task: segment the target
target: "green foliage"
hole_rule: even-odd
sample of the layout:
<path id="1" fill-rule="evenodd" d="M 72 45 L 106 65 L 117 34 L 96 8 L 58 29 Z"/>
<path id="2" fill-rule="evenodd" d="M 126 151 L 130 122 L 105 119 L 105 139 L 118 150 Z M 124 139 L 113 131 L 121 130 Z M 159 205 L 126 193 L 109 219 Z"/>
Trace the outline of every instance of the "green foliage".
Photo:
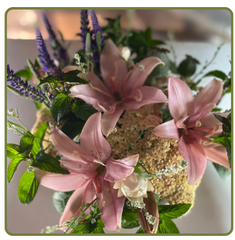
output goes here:
<path id="1" fill-rule="evenodd" d="M 174 219 L 179 217 L 186 213 L 190 208 L 191 206 L 191 204 L 177 204 L 175 205 L 158 205 L 159 214 L 159 218 L 167 218 Z"/>
<path id="2" fill-rule="evenodd" d="M 33 146 L 34 138 L 34 136 L 28 131 L 29 132 L 25 132 L 27 133 L 21 138 L 20 143 L 21 152 L 25 152 L 25 155 L 28 155 L 30 152 Z"/>
<path id="3" fill-rule="evenodd" d="M 72 139 L 77 136 L 77 135 L 81 133 L 82 130 L 85 123 L 85 121 L 77 117 L 73 112 L 70 112 L 64 116 L 61 120 L 64 122 L 65 122 L 61 129 L 66 135 Z"/>
<path id="4" fill-rule="evenodd" d="M 34 198 L 37 192 L 39 184 L 35 177 L 34 172 L 29 173 L 27 170 L 22 176 L 19 182 L 18 189 L 18 197 L 21 203 L 25 204 L 29 204 Z"/>
<path id="5" fill-rule="evenodd" d="M 13 158 L 13 159 L 8 166 L 8 182 L 10 182 L 19 165 L 24 161 L 25 161 L 25 158 L 21 156 L 17 157 Z"/>
<path id="6" fill-rule="evenodd" d="M 213 70 L 215 71 L 211 71 L 204 75 L 204 77 L 212 76 L 220 79 L 224 81 L 228 79 L 227 75 L 223 72 L 218 70 Z"/>
<path id="7" fill-rule="evenodd" d="M 191 77 L 195 72 L 196 70 L 197 64 L 199 64 L 199 61 L 192 57 L 188 55 L 186 55 L 186 59 L 185 59 L 179 64 L 178 69 L 179 74 L 184 77 L 187 78 Z"/>
<path id="8" fill-rule="evenodd" d="M 138 220 L 137 211 L 135 209 L 131 208 L 132 209 L 124 208 L 122 216 L 122 228 L 129 229 L 137 227 L 141 226 L 140 225 Z"/>
<path id="9" fill-rule="evenodd" d="M 36 156 L 32 163 L 31 162 L 31 166 L 36 167 L 42 170 L 53 173 L 64 174 L 69 174 L 71 173 L 67 170 L 61 167 L 60 164 L 58 157 L 54 158 L 54 157 L 48 154 L 41 152 L 39 152 Z"/>
<path id="10" fill-rule="evenodd" d="M 140 234 L 144 233 L 143 229 L 141 228 L 139 228 L 136 233 L 136 234 Z"/>
<path id="11" fill-rule="evenodd" d="M 83 119 L 81 120 L 87 121 L 89 117 L 93 114 L 97 112 L 97 110 L 90 105 L 79 99 L 78 100 L 76 99 L 74 104 L 73 105 L 72 110 L 79 119 Z"/>
<path id="12" fill-rule="evenodd" d="M 173 119 L 168 108 L 164 109 L 161 109 L 162 113 L 162 123 L 169 121 Z"/>
<path id="13" fill-rule="evenodd" d="M 163 218 L 165 219 L 160 219 L 159 222 L 158 231 L 157 229 L 157 234 L 163 234 L 161 233 L 165 234 L 168 233 L 170 234 L 175 233 L 179 233 L 179 231 L 175 224 L 172 220 L 168 218 Z"/>
<path id="14" fill-rule="evenodd" d="M 22 78 L 25 78 L 26 81 L 31 80 L 31 79 L 33 75 L 33 74 L 28 66 L 25 66 L 25 68 L 16 72 L 15 75 Z"/>
<path id="15" fill-rule="evenodd" d="M 89 82 L 77 76 L 77 75 L 82 72 L 79 70 L 73 70 L 71 71 L 70 71 L 64 74 L 64 81 L 63 79 L 64 82 L 75 83 L 86 84 Z"/>
<path id="16" fill-rule="evenodd" d="M 72 98 L 67 96 L 66 94 L 62 93 L 61 93 L 57 95 L 52 104 L 51 109 L 51 114 L 56 123 L 59 123 L 60 119 L 67 113 L 69 112 L 72 99 Z"/>
<path id="17" fill-rule="evenodd" d="M 228 169 L 218 164 L 214 163 L 213 164 L 213 165 L 218 173 L 222 180 L 226 180 L 226 179 L 231 173 L 232 172 Z"/>

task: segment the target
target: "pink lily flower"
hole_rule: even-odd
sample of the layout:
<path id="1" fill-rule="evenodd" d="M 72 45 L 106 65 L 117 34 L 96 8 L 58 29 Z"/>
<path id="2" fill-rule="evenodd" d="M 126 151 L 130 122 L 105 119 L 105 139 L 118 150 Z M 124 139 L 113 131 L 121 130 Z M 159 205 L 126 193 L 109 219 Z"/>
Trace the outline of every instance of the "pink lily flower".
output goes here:
<path id="1" fill-rule="evenodd" d="M 70 89 L 71 93 L 69 96 L 83 99 L 86 102 L 91 105 L 100 112 L 105 112 L 102 116 L 102 131 L 104 135 L 108 136 L 113 130 L 120 116 L 126 108 L 137 109 L 144 105 L 152 103 L 167 102 L 167 98 L 161 90 L 154 87 L 142 86 L 144 84 L 146 77 L 150 74 L 154 67 L 160 64 L 164 64 L 161 60 L 155 57 L 149 57 L 143 60 L 139 63 L 139 67 L 135 67 L 130 71 L 128 71 L 125 61 L 121 57 L 118 49 L 111 39 L 107 40 L 104 48 L 100 56 L 100 67 L 103 80 L 102 82 L 97 75 L 94 74 L 93 70 L 87 73 L 86 79 L 91 83 L 84 85 L 76 85 Z"/>
<path id="2" fill-rule="evenodd" d="M 125 197 L 118 197 L 118 190 L 113 188 L 114 183 L 127 177 L 133 172 L 134 168 L 138 161 L 139 155 L 134 155 L 121 159 L 116 160 L 111 157 L 111 148 L 109 144 L 103 136 L 101 132 L 101 113 L 95 113 L 87 121 L 80 136 L 80 141 L 81 145 L 77 144 L 56 127 L 51 130 L 51 139 L 54 146 L 66 159 L 60 161 L 62 167 L 69 170 L 70 174 L 59 174 L 51 173 L 37 169 L 35 172 L 36 179 L 44 186 L 57 191 L 68 191 L 75 190 L 71 197 L 69 199 L 60 220 L 60 225 L 72 218 L 76 218 L 80 213 L 80 206 L 92 202 L 96 197 L 99 208 L 102 213 L 101 218 L 108 230 L 112 231 L 121 229 L 121 219 Z"/>
<path id="3" fill-rule="evenodd" d="M 187 172 L 188 176 L 188 184 L 194 184 L 198 182 L 204 173 L 206 166 L 206 161 L 209 160 L 230 169 L 229 161 L 227 156 L 226 149 L 220 145 L 215 143 L 208 139 L 208 138 L 222 133 L 222 124 L 219 120 L 215 118 L 213 113 L 210 113 L 220 99 L 222 93 L 223 87 L 222 81 L 217 80 L 215 79 L 209 83 L 206 87 L 201 90 L 194 99 L 193 94 L 189 87 L 181 79 L 170 77 L 168 84 L 169 108 L 171 115 L 174 119 L 164 123 L 154 128 L 152 132 L 157 136 L 167 138 L 173 138 L 179 140 L 178 143 L 179 150 L 184 160 L 188 162 Z M 229 113 L 220 113 L 221 116 L 227 116 Z"/>

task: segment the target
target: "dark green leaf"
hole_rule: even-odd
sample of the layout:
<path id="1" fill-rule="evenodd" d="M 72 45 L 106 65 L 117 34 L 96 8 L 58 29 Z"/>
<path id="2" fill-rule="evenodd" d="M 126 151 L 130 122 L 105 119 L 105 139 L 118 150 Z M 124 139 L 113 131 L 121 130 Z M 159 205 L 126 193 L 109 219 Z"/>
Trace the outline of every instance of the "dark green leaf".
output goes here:
<path id="1" fill-rule="evenodd" d="M 158 230 L 157 233 L 179 233 L 179 231 L 175 224 L 171 219 L 165 218 L 164 219 L 160 219 L 159 222 Z"/>
<path id="2" fill-rule="evenodd" d="M 136 233 L 137 234 L 145 233 L 144 232 L 142 228 L 141 228 L 139 228 Z"/>
<path id="3" fill-rule="evenodd" d="M 231 117 L 228 116 L 226 119 L 225 117 L 218 115 L 214 114 L 214 115 L 219 121 L 223 123 L 223 131 L 227 133 L 230 133 L 231 131 Z"/>
<path id="4" fill-rule="evenodd" d="M 51 75 L 50 75 L 46 77 L 42 80 L 40 82 L 38 86 L 42 85 L 46 83 L 51 84 L 49 83 L 58 84 L 56 83 L 60 80 L 55 77 Z"/>
<path id="5" fill-rule="evenodd" d="M 41 152 L 37 154 L 31 165 L 31 166 L 36 167 L 42 170 L 53 173 L 66 174 L 70 174 L 70 172 L 69 171 L 65 169 L 60 166 L 60 163 L 57 158 L 55 158 L 48 154 L 42 153 Z"/>
<path id="6" fill-rule="evenodd" d="M 14 174 L 21 162 L 23 162 L 25 159 L 21 156 L 17 157 L 15 157 L 10 163 L 8 167 L 8 182 L 10 182 Z"/>
<path id="7" fill-rule="evenodd" d="M 156 193 L 153 192 L 153 194 L 157 202 L 158 204 L 160 200 L 160 196 Z"/>
<path id="8" fill-rule="evenodd" d="M 172 219 L 177 218 L 181 216 L 187 212 L 191 206 L 191 204 L 186 204 L 182 203 L 184 204 L 168 205 L 159 205 L 158 207 L 159 213 L 159 217 L 162 218 L 168 218 Z"/>
<path id="9" fill-rule="evenodd" d="M 220 79 L 225 80 L 223 81 L 227 80 L 227 76 L 224 72 L 217 70 L 213 70 L 215 71 L 211 71 L 204 75 L 204 77 L 212 76 Z"/>
<path id="10" fill-rule="evenodd" d="M 185 78 L 189 78 L 190 77 L 194 74 L 196 70 L 197 64 L 199 64 L 198 60 L 197 60 L 194 58 L 188 55 L 186 55 L 186 59 L 183 60 L 180 64 L 178 68 L 179 75 L 180 73 L 182 77 L 183 75 Z"/>
<path id="11" fill-rule="evenodd" d="M 231 173 L 232 172 L 228 169 L 222 166 L 215 163 L 213 163 L 213 164 L 215 168 L 222 180 L 225 180 Z"/>
<path id="12" fill-rule="evenodd" d="M 82 102 L 78 105 L 74 105 L 73 110 L 73 111 L 77 117 L 85 121 L 87 121 L 88 118 L 93 114 L 97 112 L 97 110 L 90 105 L 84 102 Z"/>
<path id="13" fill-rule="evenodd" d="M 139 222 L 137 221 L 127 222 L 123 221 L 125 222 L 122 222 L 122 228 L 126 229 L 130 229 L 135 228 L 140 226 Z"/>
<path id="14" fill-rule="evenodd" d="M 66 73 L 65 73 L 64 77 L 64 81 L 67 82 L 74 83 L 72 82 L 77 83 L 84 84 L 88 84 L 88 81 L 85 80 L 77 76 L 77 75 L 82 72 L 78 70 L 72 70 L 74 71 L 70 71 Z"/>
<path id="15" fill-rule="evenodd" d="M 220 112 L 222 110 L 219 108 L 215 108 L 211 111 L 214 112 Z"/>
<path id="16" fill-rule="evenodd" d="M 165 44 L 163 41 L 157 40 L 151 40 L 149 44 L 151 46 L 153 46 Z"/>
<path id="17" fill-rule="evenodd" d="M 172 73 L 178 74 L 178 70 L 176 64 L 174 62 L 170 61 L 170 69 Z"/>
<path id="18" fill-rule="evenodd" d="M 60 119 L 70 110 L 70 106 L 72 98 L 67 96 L 66 94 L 62 93 L 61 93 L 57 95 L 52 104 L 51 111 L 52 116 L 54 120 L 58 123 L 59 123 Z"/>
<path id="19" fill-rule="evenodd" d="M 35 133 L 34 136 L 35 137 L 33 142 L 33 146 L 31 152 L 33 154 L 34 158 L 38 153 L 42 147 L 42 141 L 47 128 L 47 123 L 42 123 Z"/>
<path id="20" fill-rule="evenodd" d="M 21 203 L 25 204 L 29 204 L 34 198 L 37 192 L 39 184 L 35 177 L 34 172 L 29 173 L 27 170 L 22 176 L 19 182 L 18 189 L 18 197 Z"/>
<path id="21" fill-rule="evenodd" d="M 53 203 L 57 211 L 61 214 L 62 214 L 67 203 L 67 202 L 72 194 L 74 192 L 55 192 L 53 195 Z"/>
<path id="22" fill-rule="evenodd" d="M 226 134 L 224 137 L 225 141 L 225 145 L 227 152 L 228 157 L 230 165 L 231 167 L 231 138 L 226 136 Z"/>
<path id="23" fill-rule="evenodd" d="M 32 134 L 28 131 L 29 132 L 25 132 L 27 133 L 21 138 L 20 143 L 21 152 L 25 152 L 26 154 L 30 152 L 33 146 L 33 144 L 34 138 Z"/>
<path id="24" fill-rule="evenodd" d="M 65 122 L 61 130 L 69 137 L 72 139 L 78 135 L 79 134 L 80 134 L 85 123 L 86 122 L 76 116 L 74 113 L 71 112 L 65 116 L 64 117 L 62 120 L 65 121 Z"/>
<path id="25" fill-rule="evenodd" d="M 127 208 L 123 210 L 122 219 L 122 228 L 129 229 L 137 227 L 140 225 L 138 220 L 137 211 L 133 209 L 127 209 Z"/>
<path id="26" fill-rule="evenodd" d="M 101 219 L 98 219 L 95 224 L 95 228 L 94 225 L 91 229 L 93 230 L 89 233 L 105 233 L 103 229 L 105 226 Z"/>

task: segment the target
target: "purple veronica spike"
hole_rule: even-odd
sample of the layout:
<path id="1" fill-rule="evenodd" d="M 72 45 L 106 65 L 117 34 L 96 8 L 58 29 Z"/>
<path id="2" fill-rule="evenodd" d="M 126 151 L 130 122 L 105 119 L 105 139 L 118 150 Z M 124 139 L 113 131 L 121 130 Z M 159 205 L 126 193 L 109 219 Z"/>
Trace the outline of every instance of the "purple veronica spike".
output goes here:
<path id="1" fill-rule="evenodd" d="M 45 43 L 41 34 L 39 30 L 37 28 L 36 33 L 36 37 L 37 49 L 38 47 L 40 61 L 43 67 L 43 71 L 45 72 L 49 72 L 56 68 L 55 64 L 54 63 L 51 59 L 46 47 Z"/>
<path id="2" fill-rule="evenodd" d="M 46 96 L 42 91 L 30 86 L 27 81 L 23 81 L 20 77 L 16 76 L 13 70 L 11 70 L 9 64 L 7 66 L 7 82 L 10 84 L 8 85 L 12 87 L 16 90 L 17 90 L 20 95 L 23 95 L 41 103 L 48 99 Z M 54 100 L 54 96 L 49 96 L 50 100 Z"/>
<path id="3" fill-rule="evenodd" d="M 86 10 L 81 10 L 81 36 L 84 48 L 85 49 L 86 38 L 86 34 L 89 33 L 90 33 L 90 28 L 88 27 L 89 23 L 88 16 L 88 11 Z"/>
<path id="4" fill-rule="evenodd" d="M 68 64 L 69 59 L 67 54 L 66 49 L 63 48 L 57 39 L 55 34 L 51 27 L 51 26 L 45 14 L 43 14 L 43 20 L 45 24 L 47 30 L 49 34 L 50 40 L 50 44 L 54 51 L 54 56 L 57 61 L 59 61 L 60 65 L 63 65 L 60 67 L 63 67 Z"/>
<path id="5" fill-rule="evenodd" d="M 93 30 L 95 34 L 96 37 L 97 35 L 97 33 L 100 32 L 101 37 L 101 41 L 102 45 L 104 42 L 104 38 L 102 32 L 102 30 L 98 22 L 98 20 L 94 10 L 91 10 L 90 13 L 91 18 L 92 22 Z"/>

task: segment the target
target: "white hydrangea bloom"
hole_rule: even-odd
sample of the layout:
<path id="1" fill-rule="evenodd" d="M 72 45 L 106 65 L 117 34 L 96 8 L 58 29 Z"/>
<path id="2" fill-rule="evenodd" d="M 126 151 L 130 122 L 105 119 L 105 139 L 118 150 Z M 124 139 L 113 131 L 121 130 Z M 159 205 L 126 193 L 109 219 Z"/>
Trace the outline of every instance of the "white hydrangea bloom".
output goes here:
<path id="1" fill-rule="evenodd" d="M 124 61 L 128 61 L 129 60 L 131 55 L 131 51 L 129 47 L 123 46 L 124 47 L 119 47 L 119 50 L 121 57 L 122 57 L 126 60 Z"/>
<path id="2" fill-rule="evenodd" d="M 131 175 L 126 178 L 115 183 L 113 187 L 114 189 L 118 189 L 118 197 L 120 197 L 124 195 L 126 197 L 131 201 L 134 201 L 143 202 L 143 197 L 147 198 L 147 191 L 153 191 L 154 189 L 152 185 L 148 179 L 146 178 L 141 177 L 140 175 L 136 173 L 132 173 Z"/>

